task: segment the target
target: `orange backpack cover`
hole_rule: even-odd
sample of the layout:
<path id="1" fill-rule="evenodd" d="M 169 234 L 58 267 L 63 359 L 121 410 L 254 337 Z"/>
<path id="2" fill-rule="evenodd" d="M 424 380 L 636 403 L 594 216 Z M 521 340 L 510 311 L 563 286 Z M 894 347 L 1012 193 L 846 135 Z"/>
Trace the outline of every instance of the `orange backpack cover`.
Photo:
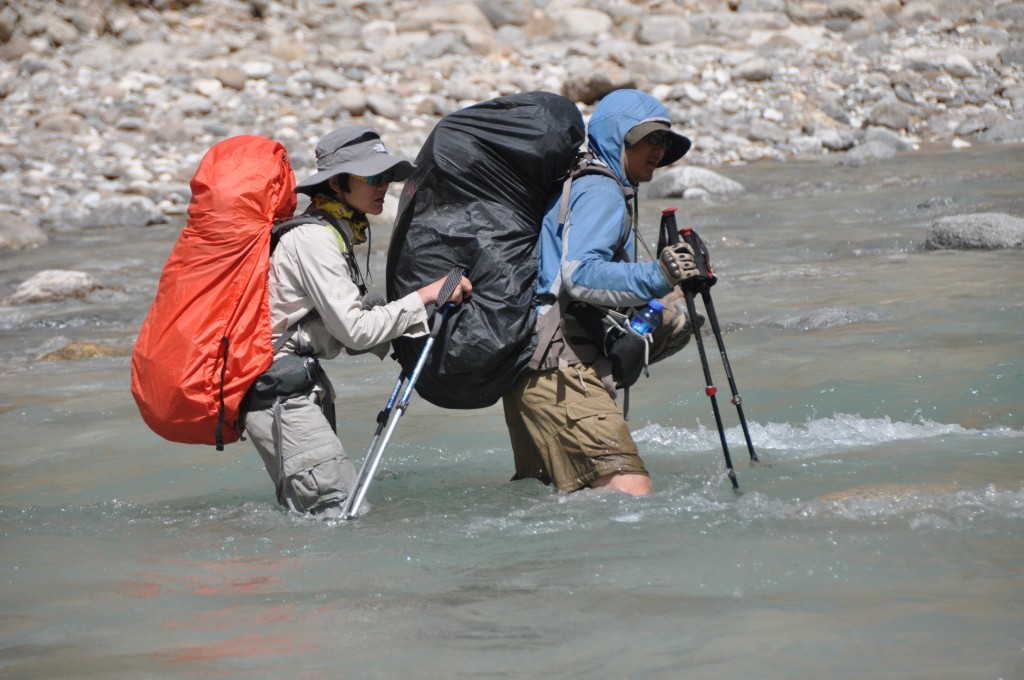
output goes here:
<path id="1" fill-rule="evenodd" d="M 132 351 L 131 390 L 144 421 L 155 433 L 173 442 L 217 445 L 218 450 L 240 438 L 242 426 L 238 421 L 240 402 L 253 382 L 273 361 L 268 291 L 271 228 L 274 221 L 292 216 L 296 206 L 295 177 L 282 144 L 263 137 L 246 135 L 227 139 L 209 148 L 191 181 L 192 198 L 188 210 L 188 220 L 165 264 L 154 300 Z"/>

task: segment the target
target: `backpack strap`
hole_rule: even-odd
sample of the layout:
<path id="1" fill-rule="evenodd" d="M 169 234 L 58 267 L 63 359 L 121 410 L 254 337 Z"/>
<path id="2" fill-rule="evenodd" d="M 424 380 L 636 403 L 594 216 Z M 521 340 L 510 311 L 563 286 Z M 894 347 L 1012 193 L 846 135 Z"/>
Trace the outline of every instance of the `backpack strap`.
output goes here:
<path id="1" fill-rule="evenodd" d="M 548 310 L 538 318 L 536 330 L 538 337 L 537 347 L 531 359 L 530 368 L 536 370 L 558 366 L 562 367 L 582 360 L 575 350 L 580 349 L 575 339 L 585 333 L 574 316 L 570 322 L 567 318 L 573 316 L 567 311 L 570 301 L 560 285 L 559 291 Z M 624 185 L 611 169 L 588 151 L 578 155 L 576 164 L 563 184 L 558 220 L 561 229 L 569 219 L 569 203 L 572 182 L 579 177 L 587 175 L 600 175 L 611 179 L 620 187 L 627 205 L 627 217 L 616 255 L 622 261 L 629 261 L 626 244 L 637 220 L 636 190 L 632 186 Z M 611 362 L 602 356 L 596 358 L 596 368 L 604 386 L 611 396 L 615 399 L 616 387 L 611 374 Z M 558 356 L 551 356 L 550 351 L 556 339 L 561 340 Z M 624 413 L 628 417 L 628 405 Z M 579 305 L 589 305 L 580 301 Z"/>
<path id="2" fill-rule="evenodd" d="M 563 184 L 560 208 L 558 218 L 560 228 L 564 226 L 569 216 L 569 203 L 572 182 L 579 177 L 587 175 L 601 175 L 614 181 L 622 190 L 624 199 L 627 205 L 627 217 L 622 236 L 615 254 L 623 261 L 629 261 L 625 246 L 637 220 L 638 204 L 636 200 L 636 191 L 634 187 L 623 184 L 619 178 L 608 165 L 598 159 L 590 152 L 582 152 L 577 158 L 576 164 Z"/>
<path id="3" fill-rule="evenodd" d="M 297 331 L 301 325 L 302 322 L 311 315 L 307 315 L 287 328 L 282 333 L 273 344 L 273 352 L 275 356 L 278 353 Z M 311 314 L 315 313 L 315 310 L 310 313 Z"/>
<path id="4" fill-rule="evenodd" d="M 297 227 L 306 224 L 317 224 L 333 229 L 338 240 L 341 251 L 355 276 L 355 282 L 359 289 L 361 295 L 365 295 L 367 290 L 361 273 L 346 234 L 339 224 L 336 224 L 329 214 L 316 210 L 302 214 L 275 223 L 271 229 L 271 254 L 275 250 L 284 234 Z M 275 356 L 294 334 L 305 320 L 313 317 L 318 313 L 314 310 L 285 330 L 274 343 L 273 349 Z M 300 349 L 299 353 L 304 354 Z"/>
<path id="5" fill-rule="evenodd" d="M 344 229 L 336 219 L 328 213 L 318 210 L 314 210 L 308 213 L 301 214 L 274 224 L 271 230 L 271 254 L 273 252 L 283 235 L 294 228 L 306 224 L 318 224 L 330 228 L 335 232 L 341 252 L 354 274 L 353 280 L 359 289 L 361 297 L 366 295 L 367 289 L 363 275 L 356 260 L 349 238 Z"/>

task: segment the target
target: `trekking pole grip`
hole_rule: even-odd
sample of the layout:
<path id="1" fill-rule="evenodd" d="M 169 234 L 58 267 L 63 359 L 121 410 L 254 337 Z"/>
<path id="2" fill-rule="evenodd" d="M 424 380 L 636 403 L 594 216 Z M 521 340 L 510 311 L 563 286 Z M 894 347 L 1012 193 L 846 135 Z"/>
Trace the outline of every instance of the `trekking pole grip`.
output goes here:
<path id="1" fill-rule="evenodd" d="M 458 287 L 462 278 L 465 274 L 464 268 L 460 267 L 456 267 L 451 270 L 448 275 L 438 294 L 437 307 L 442 307 L 448 303 L 452 295 Z"/>
<path id="2" fill-rule="evenodd" d="M 658 251 L 659 255 L 664 247 L 674 245 L 682 241 L 690 245 L 693 253 L 694 262 L 699 276 L 679 283 L 681 290 L 686 291 L 698 292 L 708 289 L 717 282 L 717 278 L 712 269 L 708 249 L 698 234 L 691 227 L 678 228 L 675 215 L 677 208 L 671 207 L 663 210 L 660 228 Z"/>
<path id="3" fill-rule="evenodd" d="M 437 337 L 444 320 L 455 303 L 450 301 L 451 296 L 458 288 L 462 277 L 466 275 L 466 270 L 461 267 L 456 267 L 451 270 L 447 276 L 439 291 L 434 313 L 432 326 L 429 334 L 431 338 Z"/>
<path id="4" fill-rule="evenodd" d="M 659 254 L 663 244 L 667 246 L 679 243 L 681 238 L 692 246 L 700 275 L 694 280 L 680 283 L 679 287 L 684 294 L 688 314 L 691 321 L 697 318 L 694 297 L 697 292 L 701 293 L 706 309 L 710 301 L 710 294 L 707 288 L 715 282 L 707 283 L 710 269 L 707 263 L 707 252 L 696 233 L 691 229 L 678 230 L 675 217 L 676 208 L 663 209 L 659 240 Z M 728 477 L 735 493 L 741 493 L 729 450 L 725 431 L 716 397 L 717 389 L 713 383 L 702 335 L 698 325 L 693 322 L 693 331 L 705 380 L 705 394 L 709 397 L 717 427 Z M 716 339 L 720 338 L 716 319 L 711 312 L 709 319 L 716 333 Z M 698 251 L 703 251 L 702 262 L 698 260 Z"/>

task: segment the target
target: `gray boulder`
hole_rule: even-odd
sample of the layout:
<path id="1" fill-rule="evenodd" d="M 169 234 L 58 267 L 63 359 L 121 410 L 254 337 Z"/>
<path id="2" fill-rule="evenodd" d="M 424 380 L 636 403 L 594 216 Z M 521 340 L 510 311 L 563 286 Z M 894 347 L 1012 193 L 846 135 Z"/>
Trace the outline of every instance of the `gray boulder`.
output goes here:
<path id="1" fill-rule="evenodd" d="M 662 43 L 672 43 L 682 45 L 688 44 L 691 40 L 692 32 L 689 23 L 685 17 L 670 15 L 653 14 L 642 19 L 636 34 L 636 39 L 639 44 L 648 45 Z"/>
<path id="2" fill-rule="evenodd" d="M 0 214 L 0 251 L 30 249 L 45 245 L 48 240 L 46 233 L 36 225 L 28 222 L 22 217 L 7 213 L 9 214 Z"/>
<path id="3" fill-rule="evenodd" d="M 81 226 L 86 228 L 146 226 L 150 224 L 161 223 L 165 221 L 165 217 L 152 200 L 147 197 L 139 195 L 123 195 L 102 199 L 89 209 L 82 219 Z"/>
<path id="4" fill-rule="evenodd" d="M 655 198 L 682 197 L 689 189 L 701 189 L 710 194 L 734 194 L 743 192 L 745 188 L 741 183 L 737 182 L 708 169 L 690 166 L 670 170 L 658 175 L 650 183 L 647 188 L 647 197 Z"/>
<path id="5" fill-rule="evenodd" d="M 98 281 L 88 273 L 68 270 L 42 270 L 18 286 L 14 294 L 5 302 L 10 305 L 58 301 L 63 299 L 84 297 L 94 290 L 101 287 Z"/>
<path id="6" fill-rule="evenodd" d="M 859 145 L 848 151 L 840 161 L 842 165 L 856 166 L 868 163 L 875 162 L 892 158 L 897 155 L 897 150 L 888 144 L 881 141 L 873 140 Z"/>
<path id="7" fill-rule="evenodd" d="M 895 151 L 899 152 L 911 150 L 913 145 L 897 133 L 884 128 L 874 127 L 870 127 L 865 131 L 863 143 L 877 142 L 890 147 Z"/>
<path id="8" fill-rule="evenodd" d="M 1024 219 L 1000 213 L 978 213 L 966 215 L 949 216 L 938 219 L 931 226 L 924 247 L 929 250 L 953 249 L 958 250 L 985 250 L 1024 247 Z"/>
<path id="9" fill-rule="evenodd" d="M 881 126 L 896 130 L 909 130 L 911 125 L 910 120 L 910 111 L 905 104 L 893 98 L 884 100 L 875 106 L 870 112 L 868 118 L 868 123 L 872 125 Z"/>
<path id="10" fill-rule="evenodd" d="M 840 130 L 826 130 L 819 135 L 820 144 L 825 148 L 831 151 L 846 151 L 852 149 L 856 143 L 856 138 L 852 132 Z"/>
<path id="11" fill-rule="evenodd" d="M 755 57 L 738 64 L 732 71 L 732 78 L 738 80 L 754 82 L 759 82 L 769 80 L 772 78 L 776 68 L 764 58 L 760 57 Z"/>
<path id="12" fill-rule="evenodd" d="M 977 135 L 976 140 L 987 143 L 1020 143 L 1024 142 L 1024 121 L 1020 120 L 1015 120 L 996 125 Z"/>
<path id="13" fill-rule="evenodd" d="M 492 26 L 496 28 L 507 25 L 521 26 L 529 21 L 533 7 L 529 0 L 477 0 L 476 4 L 489 20 Z"/>

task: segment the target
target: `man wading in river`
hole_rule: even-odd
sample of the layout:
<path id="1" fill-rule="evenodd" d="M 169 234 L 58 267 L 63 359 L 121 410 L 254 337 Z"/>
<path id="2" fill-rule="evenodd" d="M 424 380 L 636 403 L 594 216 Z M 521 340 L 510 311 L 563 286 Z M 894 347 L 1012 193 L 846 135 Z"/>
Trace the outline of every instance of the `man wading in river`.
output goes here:
<path id="1" fill-rule="evenodd" d="M 615 489 L 642 496 L 651 490 L 651 480 L 615 399 L 615 387 L 608 360 L 600 356 L 595 343 L 565 310 L 571 300 L 604 307 L 638 306 L 667 295 L 679 282 L 697 275 L 692 252 L 686 244 L 665 249 L 658 261 L 634 262 L 632 231 L 637 213 L 636 192 L 638 185 L 651 179 L 656 168 L 674 163 L 690 149 L 690 139 L 672 131 L 666 108 L 648 94 L 635 90 L 618 90 L 605 97 L 595 109 L 588 127 L 589 150 L 601 172 L 587 172 L 573 181 L 564 218 L 560 199 L 556 199 L 543 219 L 539 247 L 537 335 L 541 338 L 531 368 L 502 399 L 515 460 L 515 479 L 536 478 L 567 493 L 586 487 Z"/>

